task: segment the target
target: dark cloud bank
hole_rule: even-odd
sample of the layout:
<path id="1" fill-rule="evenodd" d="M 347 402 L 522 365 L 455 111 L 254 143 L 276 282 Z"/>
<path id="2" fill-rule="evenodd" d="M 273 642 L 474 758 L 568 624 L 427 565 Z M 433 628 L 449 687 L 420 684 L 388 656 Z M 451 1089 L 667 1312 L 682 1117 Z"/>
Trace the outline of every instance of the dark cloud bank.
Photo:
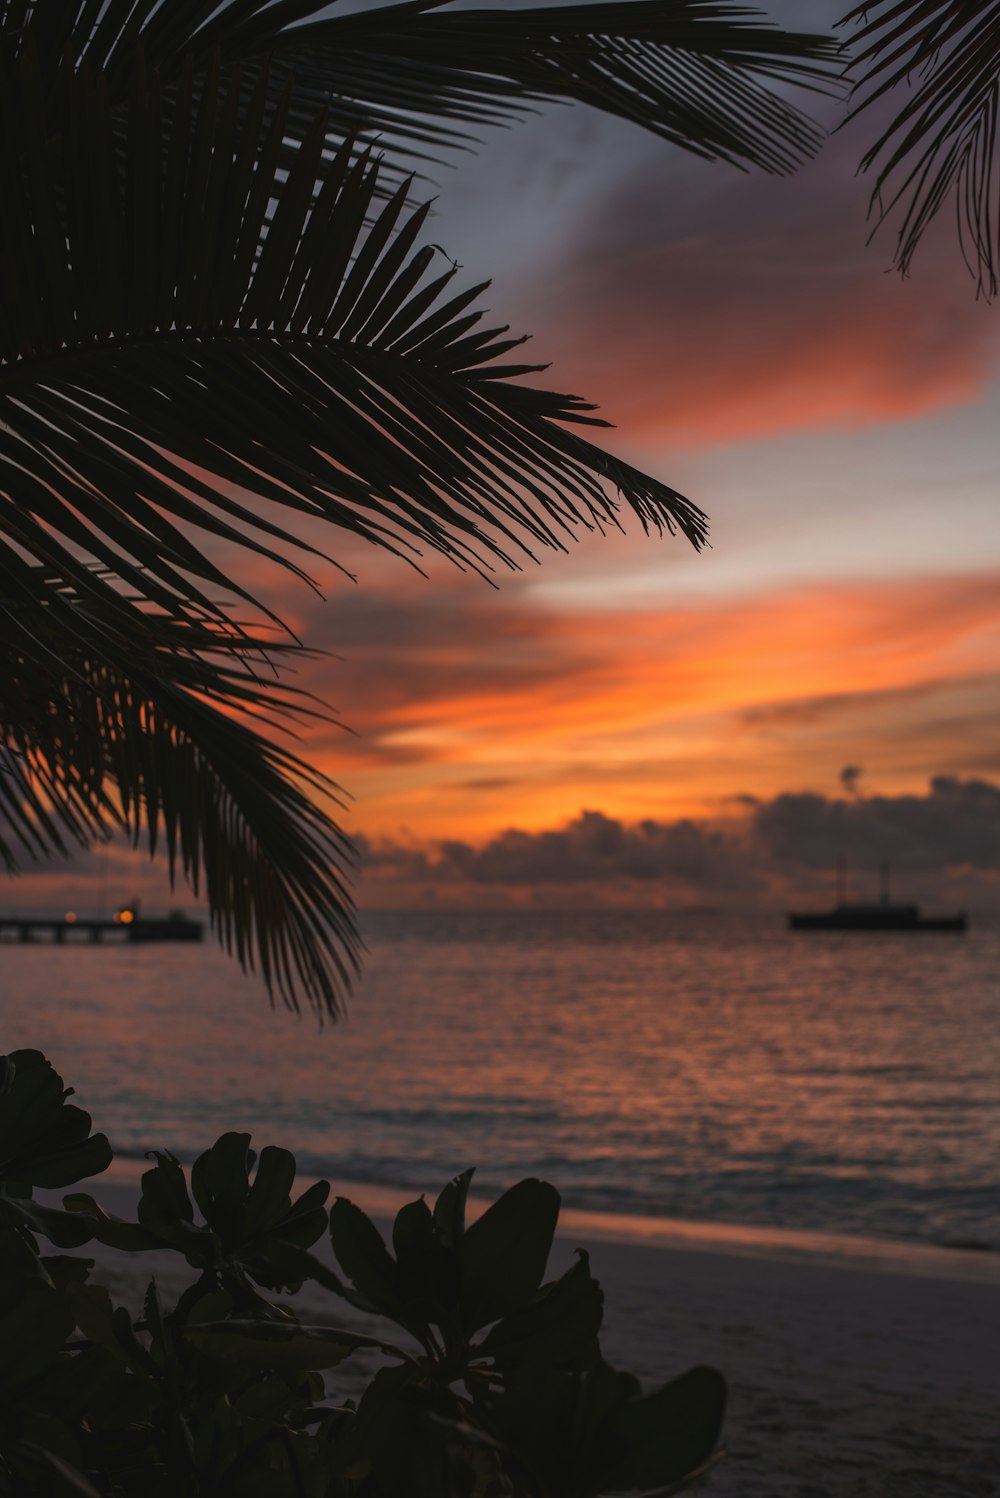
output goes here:
<path id="1" fill-rule="evenodd" d="M 930 908 L 958 903 L 980 909 L 1000 908 L 1000 784 L 982 779 L 938 776 L 923 795 L 828 797 L 814 792 L 786 792 L 769 799 L 733 796 L 728 815 L 714 823 L 696 819 L 622 821 L 595 810 L 584 811 L 564 826 L 541 831 L 505 830 L 479 845 L 450 839 L 425 848 L 355 835 L 362 862 L 361 906 L 470 905 L 480 907 L 532 904 L 554 908 L 659 905 L 717 905 L 735 908 L 833 900 L 836 860 L 846 859 L 852 898 L 875 898 L 880 861 L 892 865 L 894 898 L 916 900 Z M 67 863 L 48 859 L 23 865 L 22 878 L 9 881 L 6 902 L 12 907 L 67 902 L 79 908 L 94 906 L 99 888 L 111 902 L 140 895 L 152 907 L 191 901 L 183 887 L 171 898 L 162 861 L 152 861 L 114 840 L 103 855 L 95 850 Z"/>
<path id="2" fill-rule="evenodd" d="M 830 798 L 813 792 L 783 793 L 769 800 L 735 797 L 732 818 L 716 825 L 694 820 L 623 822 L 597 811 L 584 811 L 564 827 L 534 833 L 509 828 L 478 847 L 462 841 L 443 841 L 429 851 L 360 839 L 365 875 L 374 884 L 475 891 L 484 896 L 527 889 L 543 895 L 561 890 L 631 896 L 654 903 L 657 899 L 743 903 L 782 898 L 793 892 L 829 892 L 831 872 L 840 856 L 847 860 L 859 896 L 873 895 L 879 861 L 890 861 L 899 898 L 954 896 L 992 904 L 1000 893 L 1000 787 L 990 781 L 935 777 L 925 795 Z"/>

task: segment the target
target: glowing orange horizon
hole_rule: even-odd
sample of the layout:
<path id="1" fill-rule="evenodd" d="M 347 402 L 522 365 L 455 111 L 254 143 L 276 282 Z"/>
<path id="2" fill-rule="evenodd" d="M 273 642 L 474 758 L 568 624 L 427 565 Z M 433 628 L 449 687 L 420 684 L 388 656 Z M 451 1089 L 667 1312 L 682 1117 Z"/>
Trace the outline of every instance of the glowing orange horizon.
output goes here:
<path id="1" fill-rule="evenodd" d="M 443 618 L 421 636 L 419 593 L 410 615 L 391 591 L 370 590 L 365 606 L 379 625 L 350 642 L 350 608 L 332 620 L 345 637 L 341 662 L 309 661 L 297 684 L 334 699 L 355 737 L 320 722 L 310 726 L 296 750 L 344 787 L 351 800 L 335 814 L 349 833 L 421 849 L 452 839 L 481 844 L 508 827 L 533 832 L 565 826 L 587 808 L 627 823 L 688 817 L 718 822 L 745 814 L 740 795 L 768 799 L 791 789 L 837 794 L 843 765 L 862 763 L 868 792 L 924 794 L 932 775 L 1000 777 L 1000 576 L 983 573 L 793 588 L 733 598 L 671 603 L 658 608 L 543 607 L 529 599 L 458 587 L 436 601 Z M 95 874 L 66 870 L 11 884 L 9 899 L 81 909 L 93 904 Z M 111 848 L 105 884 L 118 900 L 126 889 L 158 907 L 168 901 L 164 866 L 139 872 L 125 849 Z M 361 892 L 363 904 L 377 898 L 376 881 Z M 305 621 L 313 636 L 322 610 Z"/>
<path id="2" fill-rule="evenodd" d="M 516 669 L 492 686 L 487 671 L 471 681 L 461 645 L 463 620 L 457 615 L 453 653 L 401 644 L 398 660 L 364 657 L 338 690 L 344 716 L 358 737 L 322 732 L 307 742 L 307 752 L 354 797 L 348 825 L 370 836 L 480 839 L 509 824 L 534 830 L 570 818 L 589 805 L 620 817 L 715 815 L 737 791 L 764 796 L 795 787 L 833 788 L 840 765 L 861 757 L 886 792 L 919 788 L 936 772 L 975 773 L 995 751 L 997 681 L 1000 677 L 1000 616 L 996 576 L 982 575 L 792 589 L 742 600 L 594 614 L 559 611 L 533 619 L 532 651 L 547 673 L 537 684 L 518 685 Z M 951 731 L 941 714 L 963 719 Z"/>

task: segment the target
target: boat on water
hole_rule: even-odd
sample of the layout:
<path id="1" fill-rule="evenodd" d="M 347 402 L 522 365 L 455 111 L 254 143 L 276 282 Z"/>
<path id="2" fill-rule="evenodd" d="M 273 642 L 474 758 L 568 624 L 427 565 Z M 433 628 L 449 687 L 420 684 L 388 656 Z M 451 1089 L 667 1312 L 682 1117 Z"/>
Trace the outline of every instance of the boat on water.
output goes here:
<path id="1" fill-rule="evenodd" d="M 964 932 L 967 928 L 967 917 L 964 911 L 953 915 L 925 916 L 915 904 L 863 904 L 841 904 L 826 912 L 791 912 L 788 917 L 789 927 L 794 930 L 896 932 Z"/>
<path id="2" fill-rule="evenodd" d="M 838 864 L 838 902 L 830 911 L 789 912 L 788 927 L 793 930 L 883 932 L 964 932 L 967 928 L 967 916 L 965 912 L 953 914 L 924 916 L 917 905 L 892 903 L 889 896 L 889 867 L 884 862 L 880 867 L 880 896 L 877 902 L 849 903 L 845 897 L 845 871 L 842 860 Z"/>

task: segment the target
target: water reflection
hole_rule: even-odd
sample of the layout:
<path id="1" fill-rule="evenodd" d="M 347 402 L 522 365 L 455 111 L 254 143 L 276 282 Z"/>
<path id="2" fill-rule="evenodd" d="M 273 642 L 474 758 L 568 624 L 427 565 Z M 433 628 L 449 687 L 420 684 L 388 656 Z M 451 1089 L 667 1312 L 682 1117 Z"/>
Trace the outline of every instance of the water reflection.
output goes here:
<path id="1" fill-rule="evenodd" d="M 1000 1240 L 995 1174 L 1000 1153 L 1000 938 L 985 928 L 962 939 L 788 935 L 776 920 L 625 914 L 570 916 L 504 913 L 371 918 L 369 970 L 347 1026 L 317 1035 L 315 1021 L 271 1012 L 260 990 L 211 949 L 103 951 L 4 948 L 0 953 L 5 1048 L 30 1044 L 47 1050 L 121 1150 L 164 1146 L 191 1155 L 229 1126 L 294 1149 L 307 1167 L 334 1175 L 433 1188 L 455 1169 L 476 1161 L 488 1186 L 531 1172 L 547 1174 L 581 1207 L 887 1236 Z"/>

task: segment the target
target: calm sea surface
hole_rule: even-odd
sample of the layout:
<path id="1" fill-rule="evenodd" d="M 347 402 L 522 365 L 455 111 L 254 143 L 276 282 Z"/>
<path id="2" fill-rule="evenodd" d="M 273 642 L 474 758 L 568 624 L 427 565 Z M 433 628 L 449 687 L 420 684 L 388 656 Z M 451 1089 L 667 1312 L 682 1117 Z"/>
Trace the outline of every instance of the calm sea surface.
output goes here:
<path id="1" fill-rule="evenodd" d="M 1000 1248 L 1000 924 L 981 920 L 965 937 L 787 933 L 779 917 L 537 913 L 371 915 L 365 922 L 371 956 L 348 1024 L 318 1032 L 314 1019 L 271 1010 L 260 987 L 213 948 L 0 947 L 0 1051 L 31 1045 L 45 1050 L 123 1155 L 163 1146 L 189 1159 L 227 1128 L 248 1129 L 258 1147 L 269 1142 L 292 1148 L 307 1173 L 435 1190 L 457 1169 L 476 1163 L 480 1188 L 499 1188 L 528 1173 L 556 1183 L 568 1204 L 597 1210 L 941 1243 L 973 1242 Z"/>

